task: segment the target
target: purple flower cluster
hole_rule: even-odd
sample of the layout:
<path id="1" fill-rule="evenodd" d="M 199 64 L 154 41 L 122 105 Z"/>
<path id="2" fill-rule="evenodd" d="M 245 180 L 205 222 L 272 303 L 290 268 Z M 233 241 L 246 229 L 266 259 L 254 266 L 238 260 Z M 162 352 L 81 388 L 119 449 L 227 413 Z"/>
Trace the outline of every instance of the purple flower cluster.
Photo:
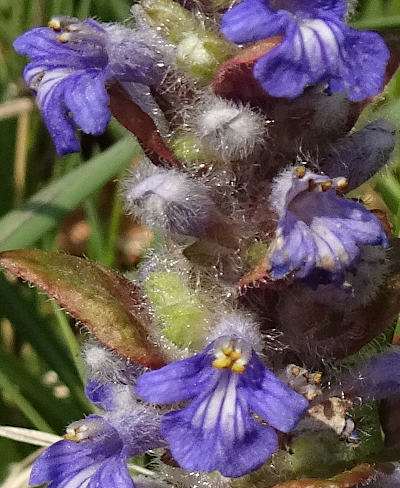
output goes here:
<path id="1" fill-rule="evenodd" d="M 248 342 L 240 337 L 223 336 L 211 342 L 200 354 L 170 364 L 158 370 L 139 375 L 137 387 L 115 383 L 101 383 L 90 379 L 85 392 L 90 400 L 105 411 L 104 415 L 91 415 L 85 419 L 71 424 L 67 429 L 66 439 L 51 446 L 37 460 L 31 475 L 30 485 L 38 485 L 48 482 L 50 487 L 89 488 L 135 487 L 126 467 L 127 458 L 167 443 L 174 457 L 183 468 L 192 471 L 218 471 L 225 476 L 238 477 L 259 468 L 278 448 L 278 438 L 274 428 L 286 433 L 293 429 L 308 406 L 307 400 L 286 386 L 264 366 Z M 150 403 L 159 405 L 192 400 L 185 408 L 161 415 L 152 406 L 144 406 L 135 396 L 135 390 L 140 397 Z M 255 415 L 269 422 L 267 427 Z M 237 320 L 233 315 L 230 325 Z"/>

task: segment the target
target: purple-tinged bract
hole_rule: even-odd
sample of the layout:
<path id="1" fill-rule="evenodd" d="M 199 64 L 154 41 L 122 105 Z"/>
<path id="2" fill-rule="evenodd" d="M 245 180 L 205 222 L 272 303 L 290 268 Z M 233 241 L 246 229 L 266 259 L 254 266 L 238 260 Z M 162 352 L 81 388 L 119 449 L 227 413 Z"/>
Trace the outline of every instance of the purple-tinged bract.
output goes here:
<path id="1" fill-rule="evenodd" d="M 223 16 L 221 30 L 233 42 L 243 44 L 265 39 L 271 36 L 282 35 L 283 39 L 281 43 L 258 60 L 254 67 L 254 76 L 269 94 L 276 97 L 294 98 L 300 96 L 307 85 L 325 82 L 330 92 L 345 92 L 351 101 L 359 101 L 376 94 L 382 89 L 385 69 L 389 56 L 388 49 L 378 33 L 354 30 L 343 22 L 346 11 L 345 1 L 341 0 L 245 0 L 234 7 Z"/>
<path id="2" fill-rule="evenodd" d="M 57 17 L 50 22 L 48 27 L 35 28 L 25 33 L 14 41 L 14 47 L 16 51 L 27 56 L 32 60 L 24 70 L 25 84 L 35 91 L 46 124 L 55 144 L 57 152 L 61 155 L 79 151 L 79 144 L 76 134 L 76 128 L 80 127 L 85 133 L 99 135 L 104 132 L 111 116 L 108 106 L 109 100 L 105 84 L 111 82 L 131 82 L 151 86 L 159 82 L 163 74 L 160 52 L 146 44 L 146 37 L 141 30 L 136 31 L 117 25 L 101 24 L 91 19 L 83 21 L 68 17 Z"/>
<path id="3" fill-rule="evenodd" d="M 331 179 L 327 176 L 314 174 L 302 166 L 292 170 L 287 170 L 276 178 L 270 201 L 279 216 L 279 220 L 275 236 L 269 251 L 270 275 L 275 279 L 282 278 L 294 271 L 297 278 L 308 278 L 312 283 L 343 282 L 343 273 L 360 257 L 360 246 L 371 245 L 388 246 L 388 239 L 378 218 L 359 203 L 342 197 L 336 193 L 346 186 L 346 178 Z"/>
<path id="4" fill-rule="evenodd" d="M 249 344 L 244 339 L 228 336 L 222 336 L 209 344 L 202 352 L 189 358 L 174 362 L 156 371 L 146 373 L 139 378 L 137 389 L 139 395 L 147 401 L 162 404 L 191 400 L 190 404 L 181 410 L 168 413 L 162 418 L 161 433 L 168 442 L 173 456 L 182 467 L 190 471 L 210 471 L 218 470 L 223 476 L 240 477 L 260 467 L 278 448 L 278 439 L 273 427 L 284 432 L 288 432 L 293 429 L 308 406 L 306 399 L 288 388 L 265 367 Z M 262 424 L 253 414 L 267 421 L 271 427 Z"/>

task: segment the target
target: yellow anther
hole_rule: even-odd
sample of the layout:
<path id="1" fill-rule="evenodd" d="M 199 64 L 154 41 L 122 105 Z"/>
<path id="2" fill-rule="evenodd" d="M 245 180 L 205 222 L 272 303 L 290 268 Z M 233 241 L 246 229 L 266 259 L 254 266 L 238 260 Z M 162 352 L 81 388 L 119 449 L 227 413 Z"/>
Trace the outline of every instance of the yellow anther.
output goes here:
<path id="1" fill-rule="evenodd" d="M 243 373 L 245 370 L 246 369 L 244 364 L 236 362 L 232 365 L 231 369 L 233 372 L 238 373 Z"/>
<path id="2" fill-rule="evenodd" d="M 336 187 L 338 190 L 342 190 L 346 188 L 348 185 L 348 180 L 344 177 L 340 177 L 342 178 L 338 178 L 336 183 Z"/>
<path id="3" fill-rule="evenodd" d="M 228 345 L 230 346 L 227 346 L 222 348 L 222 352 L 227 356 L 230 356 L 233 350 L 232 346 Z"/>
<path id="4" fill-rule="evenodd" d="M 298 178 L 300 179 L 304 177 L 306 173 L 306 171 L 305 167 L 301 166 L 297 167 L 296 166 L 295 170 Z"/>
<path id="5" fill-rule="evenodd" d="M 68 33 L 63 33 L 61 34 L 56 36 L 56 40 L 60 41 L 58 42 L 67 43 L 69 41 L 70 37 Z"/>
<path id="6" fill-rule="evenodd" d="M 332 182 L 330 181 L 326 181 L 326 182 L 321 184 L 322 191 L 326 191 L 331 188 L 332 184 Z"/>
<path id="7" fill-rule="evenodd" d="M 232 372 L 239 373 L 243 373 L 245 370 L 245 365 L 247 361 L 244 359 L 240 345 L 231 342 L 221 345 L 220 347 L 215 353 L 215 358 L 212 363 L 212 366 L 219 369 L 225 369 L 230 368 Z"/>
<path id="8" fill-rule="evenodd" d="M 80 442 L 81 438 L 78 437 L 76 432 L 72 433 L 68 433 L 64 435 L 64 438 L 68 440 L 76 442 Z"/>
<path id="9" fill-rule="evenodd" d="M 57 19 L 51 19 L 48 23 L 48 27 L 56 31 L 60 31 L 61 29 L 61 24 L 59 20 Z"/>
<path id="10" fill-rule="evenodd" d="M 232 361 L 236 361 L 236 360 L 241 358 L 242 356 L 241 352 L 236 350 L 231 352 L 230 357 Z"/>
<path id="11" fill-rule="evenodd" d="M 313 375 L 312 379 L 315 384 L 317 384 L 321 383 L 322 379 L 322 373 L 320 372 L 318 372 Z"/>
<path id="12" fill-rule="evenodd" d="M 222 369 L 230 367 L 232 363 L 232 361 L 229 356 L 224 358 L 220 358 L 216 359 L 212 362 L 212 364 L 215 368 Z"/>
<path id="13" fill-rule="evenodd" d="M 300 374 L 300 367 L 296 366 L 293 366 L 291 370 L 291 374 L 296 377 Z"/>

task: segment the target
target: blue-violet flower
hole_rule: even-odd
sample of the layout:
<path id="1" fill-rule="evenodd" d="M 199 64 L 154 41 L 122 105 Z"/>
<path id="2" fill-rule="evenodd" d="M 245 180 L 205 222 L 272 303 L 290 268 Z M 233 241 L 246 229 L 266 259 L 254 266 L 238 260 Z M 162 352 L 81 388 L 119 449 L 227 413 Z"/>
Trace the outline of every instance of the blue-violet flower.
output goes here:
<path id="1" fill-rule="evenodd" d="M 173 456 L 182 467 L 190 471 L 219 471 L 223 476 L 240 477 L 260 467 L 278 448 L 277 433 L 264 422 L 285 433 L 293 429 L 306 409 L 308 404 L 305 398 L 288 388 L 265 367 L 249 344 L 244 339 L 233 336 L 222 336 L 212 342 L 200 353 L 192 357 L 174 362 L 158 370 L 146 373 L 138 379 L 137 392 L 146 401 L 162 404 L 192 400 L 184 409 L 164 414 L 161 425 L 161 433 L 168 442 Z"/>
<path id="2" fill-rule="evenodd" d="M 148 36 L 156 36 L 142 29 L 133 30 L 120 25 L 100 24 L 92 19 L 80 20 L 69 17 L 56 17 L 49 22 L 49 27 L 35 28 L 25 33 L 14 41 L 14 47 L 16 51 L 33 59 L 24 70 L 24 81 L 36 94 L 45 122 L 60 155 L 79 151 L 79 143 L 75 133 L 77 125 L 87 134 L 100 135 L 106 128 L 111 116 L 108 106 L 109 100 L 105 84 L 111 82 L 132 82 L 148 86 L 152 86 L 160 81 L 166 69 L 154 40 Z"/>
<path id="3" fill-rule="evenodd" d="M 280 44 L 259 59 L 254 65 L 254 76 L 271 96 L 293 98 L 299 96 L 307 85 L 323 82 L 327 83 L 330 92 L 345 92 L 350 100 L 358 101 L 377 94 L 383 86 L 385 68 L 390 54 L 384 42 L 377 33 L 355 30 L 346 25 L 343 20 L 346 14 L 346 2 L 342 0 L 245 0 L 234 7 L 223 16 L 221 31 L 233 42 L 242 44 L 260 40 L 273 36 L 282 35 L 283 39 Z"/>
<path id="4" fill-rule="evenodd" d="M 31 486 L 38 486 L 49 482 L 48 488 L 66 487 L 71 488 L 107 488 L 112 487 L 131 488 L 135 486 L 126 466 L 126 457 L 140 453 L 133 449 L 128 451 L 117 431 L 103 417 L 92 415 L 85 419 L 75 422 L 68 427 L 66 438 L 50 446 L 36 461 L 32 470 L 29 482 Z"/>
<path id="5" fill-rule="evenodd" d="M 90 415 L 86 418 L 73 423 L 67 429 L 65 438 L 49 447 L 36 461 L 31 472 L 30 485 L 36 486 L 48 483 L 48 488 L 134 488 L 135 484 L 130 476 L 126 463 L 127 458 L 140 454 L 150 449 L 165 446 L 165 442 L 160 433 L 160 415 L 156 410 L 137 401 L 133 387 L 116 382 L 101 383 L 96 380 L 90 379 L 86 388 L 87 397 L 99 407 L 105 410 L 102 415 Z"/>
<path id="6" fill-rule="evenodd" d="M 343 272 L 360 257 L 360 246 L 373 245 L 388 246 L 388 239 L 378 218 L 359 203 L 342 197 L 336 192 L 345 188 L 347 182 L 345 178 L 331 179 L 327 176 L 314 174 L 303 166 L 283 172 L 276 178 L 270 200 L 279 217 L 276 233 L 269 250 L 270 274 L 275 279 L 279 279 L 294 271 L 297 279 L 307 277 L 313 282 L 343 282 Z"/>

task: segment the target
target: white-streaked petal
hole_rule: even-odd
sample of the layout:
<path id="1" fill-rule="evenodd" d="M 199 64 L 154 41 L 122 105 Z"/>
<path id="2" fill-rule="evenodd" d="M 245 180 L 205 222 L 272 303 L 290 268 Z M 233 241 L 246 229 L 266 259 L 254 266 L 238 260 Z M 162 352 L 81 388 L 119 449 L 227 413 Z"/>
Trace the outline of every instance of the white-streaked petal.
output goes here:
<path id="1" fill-rule="evenodd" d="M 100 463 L 96 464 L 92 464 L 85 469 L 80 471 L 75 475 L 71 478 L 66 481 L 58 485 L 58 488 L 86 488 L 90 481 L 91 476 L 96 472 L 100 465 Z"/>

